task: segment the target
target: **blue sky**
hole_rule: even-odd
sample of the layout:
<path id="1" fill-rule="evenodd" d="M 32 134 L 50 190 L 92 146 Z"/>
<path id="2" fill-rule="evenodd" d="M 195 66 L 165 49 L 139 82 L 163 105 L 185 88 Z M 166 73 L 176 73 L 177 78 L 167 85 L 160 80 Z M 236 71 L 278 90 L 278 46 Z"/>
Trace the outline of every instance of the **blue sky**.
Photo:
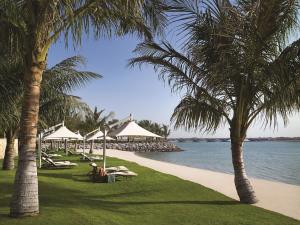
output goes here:
<path id="1" fill-rule="evenodd" d="M 101 109 L 105 109 L 107 112 L 114 111 L 116 118 L 121 119 L 132 113 L 135 119 L 139 120 L 144 119 L 148 119 L 157 122 L 166 124 L 170 124 L 170 117 L 174 108 L 179 101 L 180 97 L 177 93 L 171 93 L 170 88 L 160 81 L 151 66 L 144 66 L 141 71 L 139 68 L 127 68 L 128 59 L 135 56 L 132 52 L 135 47 L 140 41 L 135 36 L 127 36 L 120 38 L 94 40 L 93 38 L 83 38 L 82 47 L 77 47 L 75 51 L 73 47 L 65 48 L 64 41 L 59 41 L 51 47 L 48 58 L 48 64 L 51 66 L 66 58 L 76 55 L 81 55 L 85 57 L 87 61 L 86 65 L 81 69 L 95 72 L 104 75 L 102 79 L 91 82 L 84 88 L 75 91 L 74 94 L 79 96 L 92 107 L 96 106 Z M 299 114 L 291 118 L 291 122 L 285 129 L 281 122 L 279 126 L 276 130 L 270 129 L 264 129 L 258 121 L 249 131 L 247 137 L 286 136 L 300 136 L 300 116 Z M 215 134 L 208 134 L 196 132 L 187 132 L 183 130 L 172 131 L 171 137 L 229 137 L 228 126 L 220 128 Z"/>

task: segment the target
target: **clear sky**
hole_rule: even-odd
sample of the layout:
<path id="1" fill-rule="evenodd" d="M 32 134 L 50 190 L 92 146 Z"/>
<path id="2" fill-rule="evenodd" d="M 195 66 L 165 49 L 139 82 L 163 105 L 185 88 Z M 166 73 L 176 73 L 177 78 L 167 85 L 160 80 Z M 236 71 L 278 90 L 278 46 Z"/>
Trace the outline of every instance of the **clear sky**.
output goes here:
<path id="1" fill-rule="evenodd" d="M 87 103 L 92 107 L 96 106 L 101 109 L 105 108 L 106 112 L 115 111 L 115 118 L 121 119 L 132 113 L 135 119 L 139 120 L 144 119 L 148 119 L 159 123 L 170 124 L 170 117 L 174 108 L 179 101 L 180 97 L 177 93 L 171 93 L 170 88 L 160 81 L 151 66 L 144 66 L 141 71 L 139 68 L 127 68 L 128 59 L 135 56 L 132 52 L 135 47 L 140 41 L 135 36 L 127 36 L 123 38 L 119 38 L 94 40 L 93 38 L 84 38 L 81 47 L 77 47 L 75 51 L 73 47 L 65 48 L 64 42 L 58 41 L 55 45 L 51 47 L 48 58 L 48 64 L 51 66 L 66 58 L 76 55 L 81 55 L 85 57 L 87 61 L 86 66 L 82 69 L 95 72 L 104 75 L 102 79 L 91 82 L 84 88 L 75 91 L 74 94 L 81 97 Z M 276 130 L 263 128 L 261 123 L 257 122 L 248 132 L 248 137 L 285 136 L 300 136 L 300 115 L 298 114 L 291 118 L 290 123 L 287 127 L 283 127 L 282 122 Z M 187 132 L 183 130 L 172 131 L 171 137 L 228 137 L 229 133 L 228 126 L 220 128 L 215 134 L 208 134 L 197 132 Z"/>

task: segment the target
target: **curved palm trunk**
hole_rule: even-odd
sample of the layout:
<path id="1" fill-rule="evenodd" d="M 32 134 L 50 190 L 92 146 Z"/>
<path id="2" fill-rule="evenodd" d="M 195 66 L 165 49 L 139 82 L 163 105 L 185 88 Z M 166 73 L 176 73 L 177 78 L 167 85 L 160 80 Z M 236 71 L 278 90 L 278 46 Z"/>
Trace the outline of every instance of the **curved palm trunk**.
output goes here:
<path id="1" fill-rule="evenodd" d="M 19 145 L 19 152 L 18 167 L 16 172 L 12 198 L 10 211 L 10 215 L 14 217 L 29 216 L 37 215 L 39 212 L 38 185 L 36 158 L 36 143 L 37 127 L 39 107 L 40 90 L 40 86 L 42 75 L 44 68 L 44 64 L 40 63 L 41 64 L 34 63 L 34 59 L 25 73 L 24 79 L 25 91 L 20 122 Z"/>
<path id="2" fill-rule="evenodd" d="M 237 192 L 241 202 L 251 204 L 258 202 L 257 198 L 256 198 L 254 190 L 246 174 L 244 162 L 243 157 L 243 138 L 239 138 L 237 137 L 231 136 L 231 142 L 232 160 L 234 171 L 235 179 L 234 179 Z"/>
<path id="3" fill-rule="evenodd" d="M 15 150 L 14 145 L 15 147 L 15 142 L 16 132 L 12 130 L 8 130 L 6 133 L 6 139 L 7 141 L 5 150 L 5 154 L 3 164 L 3 170 L 10 170 L 14 169 L 14 162 L 15 154 Z"/>

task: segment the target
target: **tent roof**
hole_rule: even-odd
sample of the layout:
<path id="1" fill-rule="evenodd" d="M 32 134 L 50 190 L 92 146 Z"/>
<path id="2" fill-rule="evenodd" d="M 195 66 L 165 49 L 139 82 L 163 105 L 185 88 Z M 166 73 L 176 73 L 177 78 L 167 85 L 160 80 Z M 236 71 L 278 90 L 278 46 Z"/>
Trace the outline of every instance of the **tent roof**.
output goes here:
<path id="1" fill-rule="evenodd" d="M 116 139 L 109 137 L 111 136 L 106 136 L 106 140 L 114 140 Z M 102 136 L 100 137 L 98 137 L 97 140 L 103 140 L 105 138 Z"/>
<path id="2" fill-rule="evenodd" d="M 78 134 L 75 133 L 71 131 L 66 127 L 65 126 L 61 126 L 61 127 L 52 133 L 43 138 L 47 140 L 55 139 L 53 140 L 62 139 L 79 139 Z"/>
<path id="3" fill-rule="evenodd" d="M 161 138 L 162 137 L 149 131 L 141 127 L 136 123 L 133 121 L 129 121 L 116 130 L 110 133 L 109 135 L 112 136 L 120 137 L 125 136 L 132 136 L 153 137 L 157 137 Z"/>
<path id="4" fill-rule="evenodd" d="M 87 137 L 87 141 L 94 140 L 96 140 L 104 135 L 103 132 L 101 132 L 100 130 L 98 131 L 94 134 L 88 138 Z"/>
<path id="5" fill-rule="evenodd" d="M 79 131 L 77 132 L 76 133 L 76 134 L 78 138 L 78 140 L 83 140 L 84 139 L 82 135 L 81 135 Z"/>

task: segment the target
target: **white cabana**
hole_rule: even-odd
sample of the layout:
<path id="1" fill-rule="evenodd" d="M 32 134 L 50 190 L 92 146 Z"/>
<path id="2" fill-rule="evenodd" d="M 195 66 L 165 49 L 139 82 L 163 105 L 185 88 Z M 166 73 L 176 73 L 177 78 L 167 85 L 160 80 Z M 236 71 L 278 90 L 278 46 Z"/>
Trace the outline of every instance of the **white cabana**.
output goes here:
<path id="1" fill-rule="evenodd" d="M 162 138 L 162 137 L 145 129 L 141 127 L 134 121 L 129 121 L 116 130 L 108 134 L 111 136 L 120 137 L 149 137 Z"/>

